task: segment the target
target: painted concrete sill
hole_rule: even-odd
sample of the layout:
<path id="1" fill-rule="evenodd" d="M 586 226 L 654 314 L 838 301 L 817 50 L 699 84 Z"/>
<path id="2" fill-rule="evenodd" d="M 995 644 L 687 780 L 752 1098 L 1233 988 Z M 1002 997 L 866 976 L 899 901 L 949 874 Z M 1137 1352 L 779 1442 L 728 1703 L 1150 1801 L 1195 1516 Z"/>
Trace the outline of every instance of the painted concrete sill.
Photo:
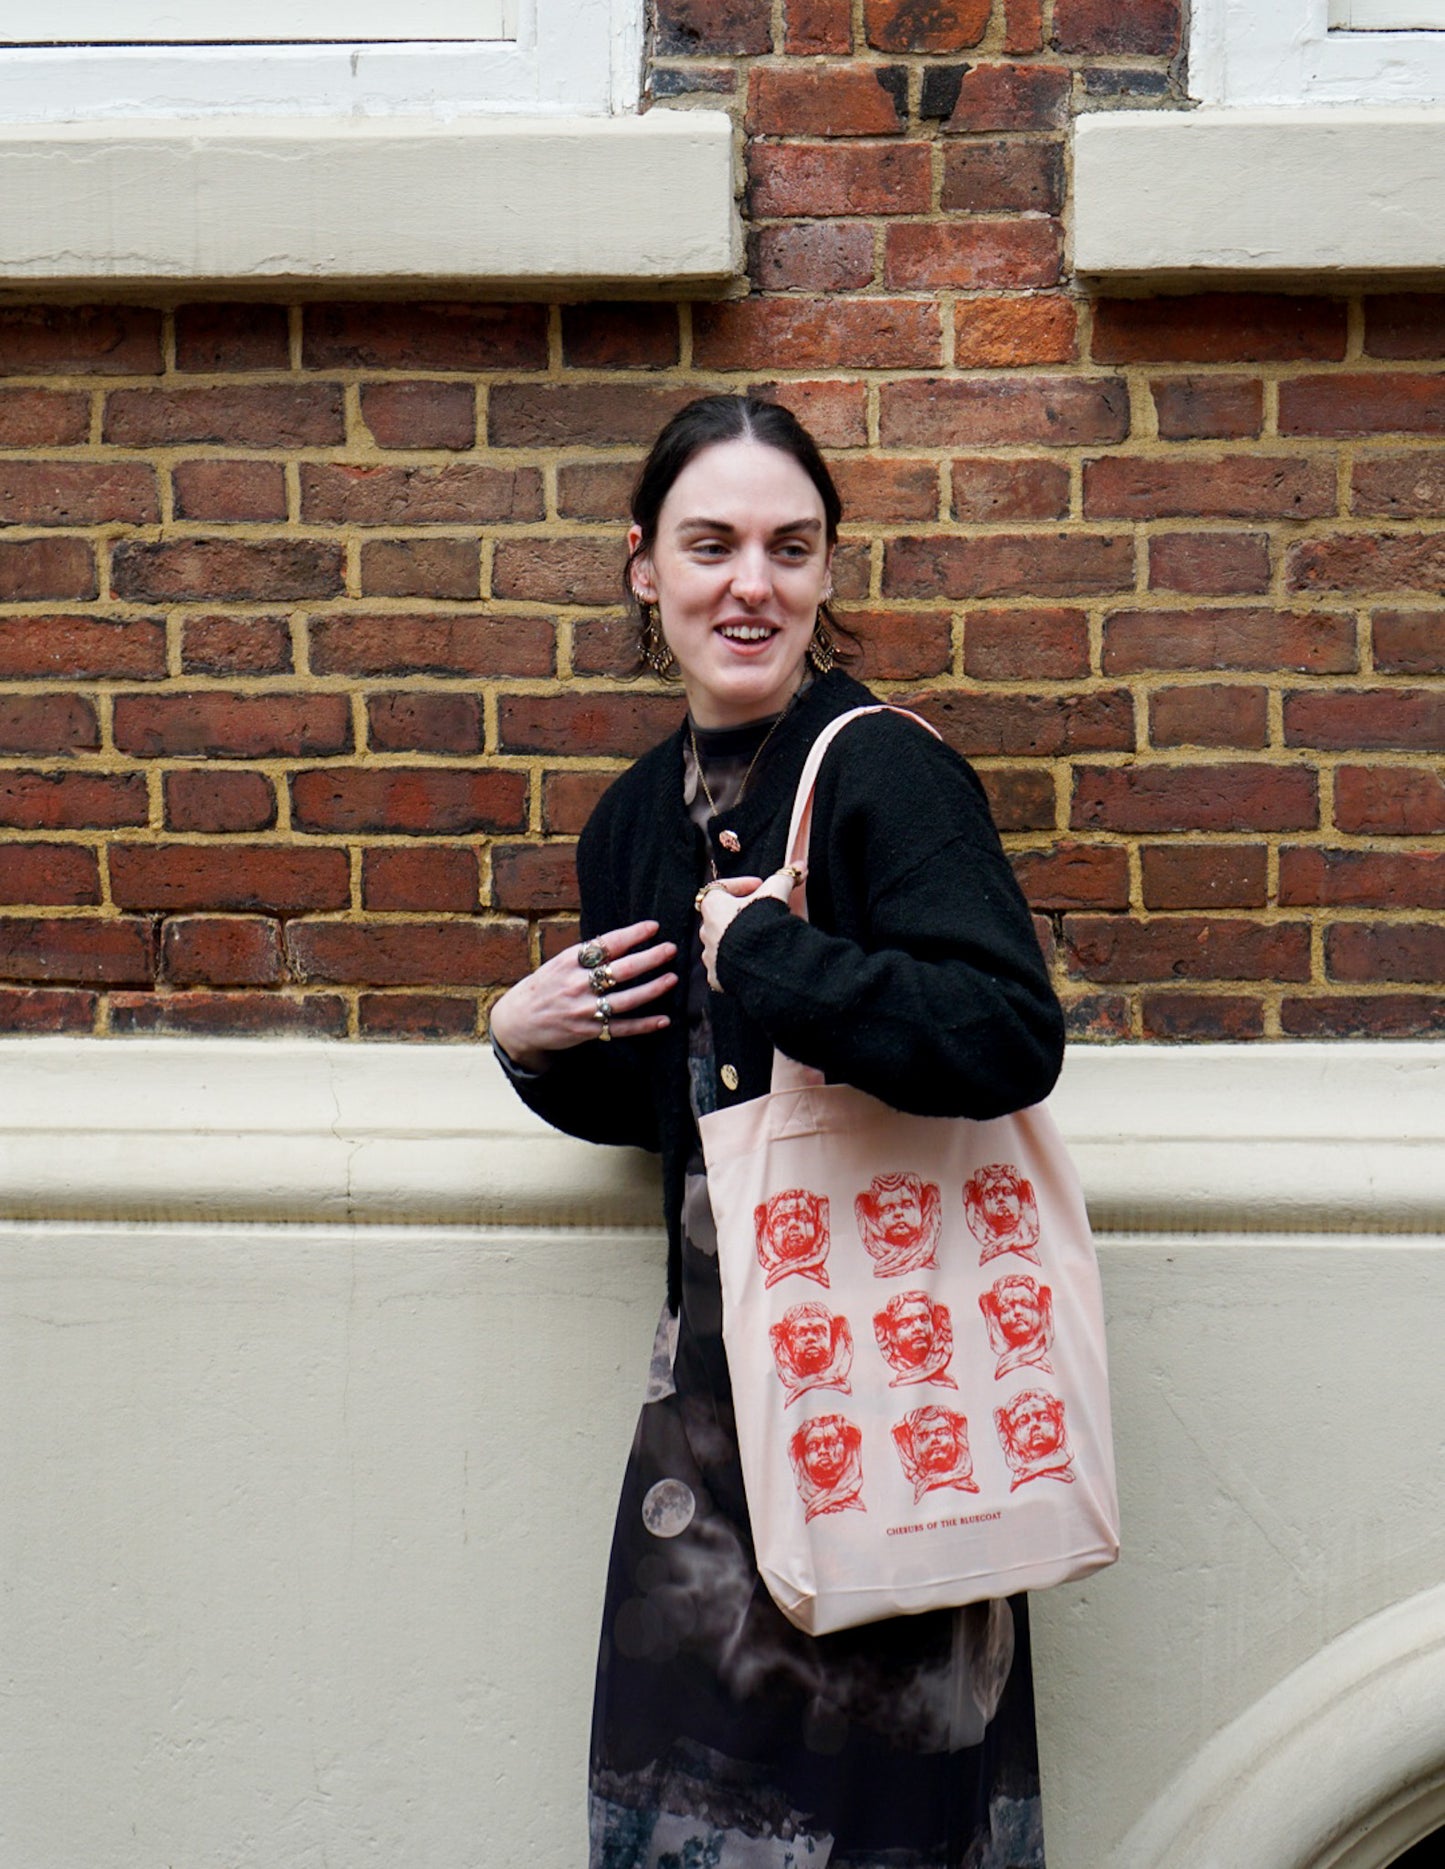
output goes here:
<path id="1" fill-rule="evenodd" d="M 443 122 L 415 119 L 209 119 L 0 126 L 0 284 L 61 286 L 345 284 L 402 288 L 420 282 L 512 289 L 719 289 L 741 269 L 741 234 L 734 200 L 732 124 L 722 112 L 657 110 L 633 117 L 481 117 Z"/>
<path id="2" fill-rule="evenodd" d="M 1072 263 L 1085 276 L 1153 281 L 1173 275 L 1233 277 L 1370 273 L 1421 274 L 1445 270 L 1445 108 L 1204 108 L 1193 112 L 1103 112 L 1077 120 L 1074 143 L 1076 202 Z"/>

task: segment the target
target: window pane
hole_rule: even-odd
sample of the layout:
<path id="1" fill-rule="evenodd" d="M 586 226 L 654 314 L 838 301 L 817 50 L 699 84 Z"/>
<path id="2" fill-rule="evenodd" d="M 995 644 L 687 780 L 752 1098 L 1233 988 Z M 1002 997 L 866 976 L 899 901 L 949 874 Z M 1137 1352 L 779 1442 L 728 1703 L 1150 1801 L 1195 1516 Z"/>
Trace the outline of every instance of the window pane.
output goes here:
<path id="1" fill-rule="evenodd" d="M 31 0 L 0 0 L 0 43 L 23 44 L 350 42 L 513 39 L 516 35 L 517 0 L 245 0 L 84 0 L 55 0 L 41 8 Z"/>
<path id="2" fill-rule="evenodd" d="M 1360 30 L 1445 30 L 1445 0 L 1331 0 L 1330 27 Z"/>

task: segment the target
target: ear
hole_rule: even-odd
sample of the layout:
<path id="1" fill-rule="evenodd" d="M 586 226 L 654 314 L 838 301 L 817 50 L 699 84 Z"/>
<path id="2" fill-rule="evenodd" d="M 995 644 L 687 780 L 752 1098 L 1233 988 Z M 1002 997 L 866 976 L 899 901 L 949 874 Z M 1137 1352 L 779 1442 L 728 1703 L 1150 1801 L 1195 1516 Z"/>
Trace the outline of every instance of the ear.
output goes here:
<path id="1" fill-rule="evenodd" d="M 655 603 L 657 599 L 656 584 L 650 557 L 645 554 L 633 561 L 630 577 L 633 592 L 640 602 Z M 627 535 L 627 547 L 629 555 L 636 552 L 642 538 L 641 529 L 635 524 L 630 526 Z"/>
<path id="2" fill-rule="evenodd" d="M 829 544 L 826 551 L 825 560 L 825 584 L 822 596 L 822 601 L 826 602 L 830 600 L 833 594 L 833 587 L 832 570 L 835 548 L 835 544 Z"/>

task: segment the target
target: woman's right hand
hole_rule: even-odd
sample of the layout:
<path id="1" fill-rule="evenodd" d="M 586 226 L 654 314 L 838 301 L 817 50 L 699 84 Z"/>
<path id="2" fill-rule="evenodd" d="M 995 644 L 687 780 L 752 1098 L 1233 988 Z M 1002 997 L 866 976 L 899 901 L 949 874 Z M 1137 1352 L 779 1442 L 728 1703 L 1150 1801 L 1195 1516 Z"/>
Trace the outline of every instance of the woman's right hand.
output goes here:
<path id="1" fill-rule="evenodd" d="M 490 1032 L 514 1063 L 527 1072 L 545 1069 L 548 1055 L 602 1037 L 605 1029 L 612 1037 L 630 1037 L 660 1031 L 670 1023 L 666 1014 L 632 1015 L 676 986 L 679 975 L 669 971 L 646 980 L 642 977 L 676 957 L 676 946 L 668 941 L 646 946 L 660 930 L 657 921 L 645 921 L 597 936 L 589 943 L 570 946 L 508 990 L 492 1007 Z M 599 995 L 593 985 L 593 970 L 580 960 L 585 949 L 601 949 L 602 962 L 617 985 L 604 991 L 611 1018 L 605 1025 L 598 1017 Z"/>

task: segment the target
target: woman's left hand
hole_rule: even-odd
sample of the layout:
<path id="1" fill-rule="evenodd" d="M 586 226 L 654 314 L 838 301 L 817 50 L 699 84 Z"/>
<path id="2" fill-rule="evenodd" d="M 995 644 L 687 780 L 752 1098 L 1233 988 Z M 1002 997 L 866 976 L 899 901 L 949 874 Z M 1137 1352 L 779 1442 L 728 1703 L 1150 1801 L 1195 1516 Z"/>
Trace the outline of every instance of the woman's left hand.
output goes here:
<path id="1" fill-rule="evenodd" d="M 705 886 L 700 895 L 702 953 L 709 985 L 715 991 L 721 991 L 716 968 L 717 949 L 725 932 L 746 906 L 759 900 L 772 899 L 788 904 L 791 896 L 803 881 L 803 874 L 796 867 L 785 867 L 764 879 L 750 876 L 719 879 Z"/>

